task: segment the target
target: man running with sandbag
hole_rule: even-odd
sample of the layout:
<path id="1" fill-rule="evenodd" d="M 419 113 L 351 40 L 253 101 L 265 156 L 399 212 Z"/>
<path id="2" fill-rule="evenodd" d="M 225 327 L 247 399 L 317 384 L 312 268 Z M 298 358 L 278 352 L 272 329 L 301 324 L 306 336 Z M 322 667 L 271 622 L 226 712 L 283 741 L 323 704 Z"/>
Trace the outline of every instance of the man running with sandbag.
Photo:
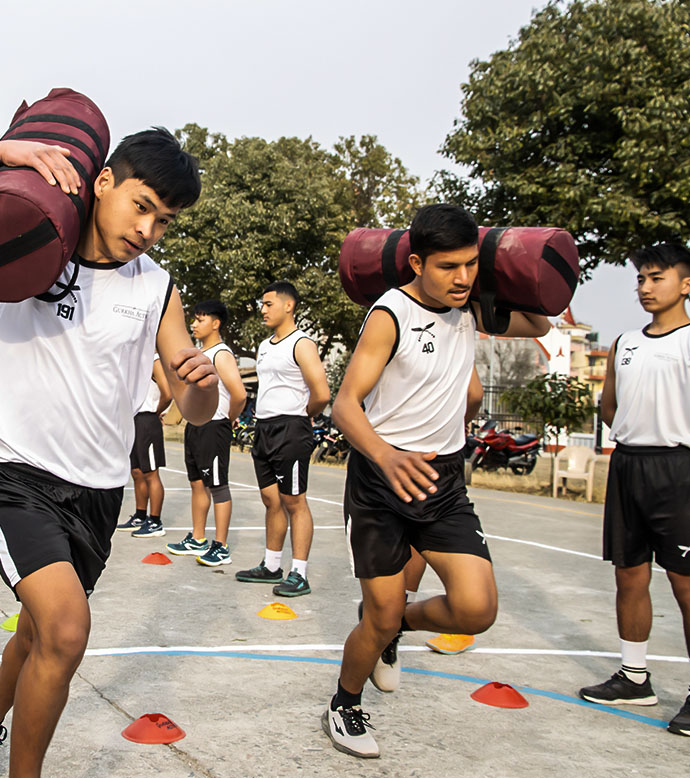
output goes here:
<path id="1" fill-rule="evenodd" d="M 13 778 L 39 777 L 44 756 L 68 696 L 70 682 L 85 652 L 90 628 L 88 598 L 106 564 L 129 471 L 129 455 L 134 438 L 134 416 L 146 397 L 154 354 L 157 349 L 176 404 L 186 418 L 197 425 L 209 421 L 218 403 L 217 375 L 209 359 L 193 347 L 186 329 L 180 297 L 169 275 L 146 255 L 181 209 L 192 205 L 201 194 L 197 163 L 166 129 L 153 129 L 127 137 L 119 145 L 93 183 L 94 202 L 76 249 L 81 264 L 77 283 L 60 303 L 33 299 L 0 304 L 0 350 L 5 378 L 0 382 L 0 575 L 21 603 L 16 634 L 6 644 L 0 666 L 0 722 L 13 707 L 9 775 Z M 64 149 L 39 143 L 16 140 L 0 142 L 0 164 L 34 168 L 50 183 L 72 194 L 91 182 L 81 183 Z M 73 274 L 69 262 L 51 293 L 63 289 Z"/>

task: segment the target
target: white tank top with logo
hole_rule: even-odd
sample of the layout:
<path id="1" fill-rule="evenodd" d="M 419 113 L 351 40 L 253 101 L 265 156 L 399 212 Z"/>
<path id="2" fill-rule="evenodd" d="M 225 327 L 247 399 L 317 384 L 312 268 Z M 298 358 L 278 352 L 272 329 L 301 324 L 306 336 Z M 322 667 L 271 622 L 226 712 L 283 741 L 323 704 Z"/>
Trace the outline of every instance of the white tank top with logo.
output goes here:
<path id="1" fill-rule="evenodd" d="M 160 399 L 161 393 L 157 383 L 152 376 L 145 400 L 138 412 L 140 413 L 147 412 L 156 412 Z M 154 363 L 159 360 L 159 354 L 154 354 Z"/>
<path id="2" fill-rule="evenodd" d="M 365 414 L 378 435 L 388 443 L 400 449 L 447 454 L 459 451 L 465 444 L 465 415 L 468 389 L 474 362 L 475 318 L 470 308 L 430 308 L 399 289 L 390 289 L 374 304 L 366 318 L 374 311 L 382 309 L 388 312 L 396 326 L 397 338 L 392 354 L 377 383 L 364 401 Z"/>
<path id="3" fill-rule="evenodd" d="M 274 343 L 270 337 L 261 343 L 257 352 L 257 365 L 258 391 L 256 403 L 256 418 L 265 419 L 283 415 L 300 416 L 307 416 L 307 407 L 309 400 L 309 391 L 301 370 L 295 359 L 295 347 L 298 341 L 308 337 L 302 330 L 298 329 Z"/>
<path id="4" fill-rule="evenodd" d="M 143 404 L 150 386 L 157 332 L 173 286 L 170 275 L 144 254 L 128 263 L 96 263 L 82 260 L 76 288 L 59 303 L 45 303 L 34 298 L 17 303 L 0 304 L 0 348 L 2 371 L 0 382 L 0 462 L 22 462 L 53 474 L 74 484 L 95 488 L 112 488 L 124 485 L 129 477 L 129 456 L 134 438 L 134 414 Z M 51 292 L 59 292 L 71 275 L 74 266 L 70 262 Z"/>
<path id="5" fill-rule="evenodd" d="M 620 443 L 633 446 L 690 446 L 690 323 L 663 335 L 650 335 L 645 329 L 626 332 L 618 339 L 614 359 L 617 408 L 613 420 L 610 438 Z"/>
<path id="6" fill-rule="evenodd" d="M 230 403 L 230 395 L 222 380 L 218 380 L 218 405 L 214 414 L 212 420 L 217 420 L 228 419 Z M 221 342 L 204 350 L 203 353 L 215 364 L 216 355 L 222 351 L 227 351 L 233 356 L 233 352 L 226 344 Z"/>

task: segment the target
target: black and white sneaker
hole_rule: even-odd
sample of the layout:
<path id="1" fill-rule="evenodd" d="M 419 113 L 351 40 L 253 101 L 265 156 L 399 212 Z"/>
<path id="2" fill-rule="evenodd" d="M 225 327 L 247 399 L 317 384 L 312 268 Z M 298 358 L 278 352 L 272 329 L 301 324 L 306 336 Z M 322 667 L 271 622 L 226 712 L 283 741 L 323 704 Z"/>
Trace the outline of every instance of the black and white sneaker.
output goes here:
<path id="1" fill-rule="evenodd" d="M 658 700 L 649 680 L 651 676 L 649 672 L 643 684 L 638 684 L 628 678 L 620 669 L 607 681 L 601 684 L 582 688 L 578 693 L 581 698 L 591 702 L 607 705 L 617 705 L 622 704 L 648 706 L 657 704 Z"/>
<path id="2" fill-rule="evenodd" d="M 396 636 L 383 651 L 369 677 L 372 683 L 379 691 L 387 693 L 396 691 L 399 687 L 401 675 L 401 663 L 399 658 L 397 649 L 399 640 L 402 635 L 401 631 Z"/>
<path id="3" fill-rule="evenodd" d="M 378 746 L 368 729 L 375 729 L 369 722 L 370 715 L 363 712 L 360 706 L 345 709 L 342 706 L 332 711 L 330 703 L 321 718 L 322 729 L 330 738 L 334 747 L 339 751 L 362 758 L 377 758 L 381 755 Z"/>
<path id="4" fill-rule="evenodd" d="M 7 737 L 8 733 L 7 728 L 2 724 L 0 724 L 0 745 L 2 745 L 5 741 Z"/>
<path id="5" fill-rule="evenodd" d="M 401 675 L 401 663 L 398 654 L 398 642 L 402 636 L 402 631 L 400 631 L 383 651 L 369 677 L 373 685 L 381 692 L 388 693 L 396 691 L 399 687 Z M 361 622 L 363 611 L 363 601 L 358 604 L 358 613 L 359 619 Z"/>
<path id="6" fill-rule="evenodd" d="M 117 531 L 124 531 L 131 532 L 141 527 L 147 519 L 142 519 L 133 514 L 124 522 L 117 525 L 116 528 Z"/>
<path id="7" fill-rule="evenodd" d="M 690 695 L 687 696 L 684 704 L 677 715 L 668 723 L 668 731 L 675 734 L 687 736 L 690 736 Z"/>
<path id="8" fill-rule="evenodd" d="M 161 521 L 154 521 L 149 518 L 145 521 L 143 525 L 131 533 L 131 536 L 135 538 L 143 538 L 164 536 L 166 533 Z"/>

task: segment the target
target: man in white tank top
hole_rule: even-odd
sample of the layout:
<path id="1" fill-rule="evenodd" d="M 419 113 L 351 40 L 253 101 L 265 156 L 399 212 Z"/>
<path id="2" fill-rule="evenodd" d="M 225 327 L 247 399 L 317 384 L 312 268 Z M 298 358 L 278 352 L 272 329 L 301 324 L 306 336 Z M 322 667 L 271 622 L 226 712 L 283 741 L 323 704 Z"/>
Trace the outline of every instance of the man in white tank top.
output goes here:
<path id="1" fill-rule="evenodd" d="M 364 683 L 374 672 L 382 652 L 401 629 L 472 635 L 488 629 L 496 617 L 497 595 L 489 553 L 481 526 L 466 493 L 462 453 L 467 395 L 474 364 L 474 332 L 484 328 L 478 306 L 468 300 L 478 269 L 478 230 L 473 218 L 457 206 L 433 205 L 421 208 L 410 227 L 411 265 L 416 277 L 409 285 L 386 292 L 370 310 L 333 408 L 333 418 L 353 446 L 348 465 L 345 499 L 346 529 L 355 576 L 359 578 L 364 599 L 360 622 L 346 640 L 337 691 L 322 717 L 322 727 L 337 749 L 364 758 L 378 757 L 380 753 L 360 704 Z M 406 604 L 404 571 L 413 545 L 443 581 L 446 594 Z M 535 337 L 545 334 L 550 325 L 544 316 L 512 312 L 507 337 Z"/>
<path id="2" fill-rule="evenodd" d="M 258 566 L 237 572 L 236 579 L 242 582 L 274 584 L 273 591 L 275 595 L 291 597 L 306 595 L 311 592 L 307 576 L 307 563 L 313 535 L 313 519 L 306 500 L 308 469 L 313 446 L 313 437 L 310 419 L 325 408 L 330 398 L 326 377 L 315 343 L 295 324 L 295 309 L 300 297 L 292 283 L 283 281 L 270 284 L 263 292 L 261 310 L 264 323 L 274 334 L 261 343 L 257 352 L 258 394 L 256 404 L 257 422 L 252 454 L 257 481 L 266 510 L 266 545 L 264 558 Z M 291 532 L 292 560 L 290 570 L 284 580 L 281 565 L 282 550 L 288 526 L 288 518 Z"/>
<path id="3" fill-rule="evenodd" d="M 621 669 L 606 682 L 579 690 L 582 699 L 603 704 L 655 705 L 657 701 L 646 666 L 647 646 L 652 624 L 652 605 L 649 591 L 652 558 L 664 568 L 681 611 L 687 648 L 690 655 L 690 319 L 686 306 L 690 291 L 690 251 L 680 244 L 661 244 L 635 252 L 631 258 L 637 270 L 638 295 L 643 308 L 652 315 L 652 322 L 642 329 L 620 335 L 609 355 L 607 375 L 601 399 L 602 418 L 611 428 L 611 437 L 617 444 L 610 461 L 604 516 L 604 558 L 615 565 L 617 618 L 622 658 Z M 671 733 L 690 736 L 690 694 L 677 715 L 668 723 Z"/>
<path id="4" fill-rule="evenodd" d="M 222 340 L 221 332 L 228 319 L 228 311 L 224 304 L 216 300 L 209 300 L 196 304 L 191 329 L 202 350 L 212 361 L 219 375 L 219 402 L 212 419 L 201 427 L 187 423 L 184 438 L 185 462 L 192 492 L 192 531 L 180 542 L 166 545 L 169 552 L 178 555 L 194 555 L 199 564 L 212 567 L 232 563 L 227 540 L 232 511 L 232 503 L 228 480 L 228 476 L 233 423 L 243 410 L 246 400 L 246 393 L 233 352 Z M 215 539 L 209 544 L 205 536 L 206 519 L 212 502 L 215 525 Z"/>
<path id="5" fill-rule="evenodd" d="M 197 163 L 168 131 L 160 128 L 125 137 L 94 182 L 94 203 L 77 247 L 81 267 L 76 286 L 57 303 L 34 299 L 0 306 L 0 349 L 5 379 L 0 386 L 0 574 L 22 603 L 16 633 L 6 644 L 0 666 L 0 722 L 13 706 L 10 774 L 39 776 L 44 756 L 68 696 L 69 683 L 86 649 L 90 626 L 88 597 L 105 565 L 129 473 L 129 455 L 134 438 L 134 416 L 146 396 L 156 347 L 177 405 L 184 416 L 198 425 L 210 419 L 218 401 L 216 372 L 208 358 L 193 347 L 186 329 L 180 297 L 168 274 L 144 253 L 159 240 L 180 209 L 192 205 L 201 193 Z M 51 183 L 72 192 L 79 181 L 67 158 L 69 152 L 26 141 L 0 141 L 0 163 L 36 168 Z M 72 276 L 74 265 L 70 263 L 51 292 L 58 293 Z"/>
<path id="6" fill-rule="evenodd" d="M 162 419 L 162 415 L 169 406 L 172 396 L 159 356 L 155 354 L 151 380 L 146 398 L 135 418 L 135 438 L 130 458 L 131 474 L 134 486 L 135 502 L 135 512 L 124 522 L 116 526 L 118 531 L 130 532 L 134 538 L 156 537 L 165 535 L 161 517 L 165 491 L 158 469 L 166 465 Z"/>

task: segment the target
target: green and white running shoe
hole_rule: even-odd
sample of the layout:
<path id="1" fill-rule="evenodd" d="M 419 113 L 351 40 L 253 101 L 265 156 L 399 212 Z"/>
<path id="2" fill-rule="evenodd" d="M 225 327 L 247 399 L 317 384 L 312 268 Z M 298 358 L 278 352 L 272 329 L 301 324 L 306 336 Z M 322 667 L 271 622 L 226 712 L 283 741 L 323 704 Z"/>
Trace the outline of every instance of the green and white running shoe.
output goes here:
<path id="1" fill-rule="evenodd" d="M 223 544 L 218 541 L 214 540 L 211 545 L 208 551 L 204 554 L 196 557 L 196 561 L 200 564 L 206 566 L 218 566 L 224 564 L 231 564 L 231 558 L 228 546 Z"/>
<path id="2" fill-rule="evenodd" d="M 209 550 L 209 544 L 207 539 L 197 540 L 193 538 L 192 532 L 189 532 L 181 542 L 177 543 L 171 543 L 166 545 L 167 550 L 174 555 L 192 555 L 197 556 L 204 553 Z"/>

